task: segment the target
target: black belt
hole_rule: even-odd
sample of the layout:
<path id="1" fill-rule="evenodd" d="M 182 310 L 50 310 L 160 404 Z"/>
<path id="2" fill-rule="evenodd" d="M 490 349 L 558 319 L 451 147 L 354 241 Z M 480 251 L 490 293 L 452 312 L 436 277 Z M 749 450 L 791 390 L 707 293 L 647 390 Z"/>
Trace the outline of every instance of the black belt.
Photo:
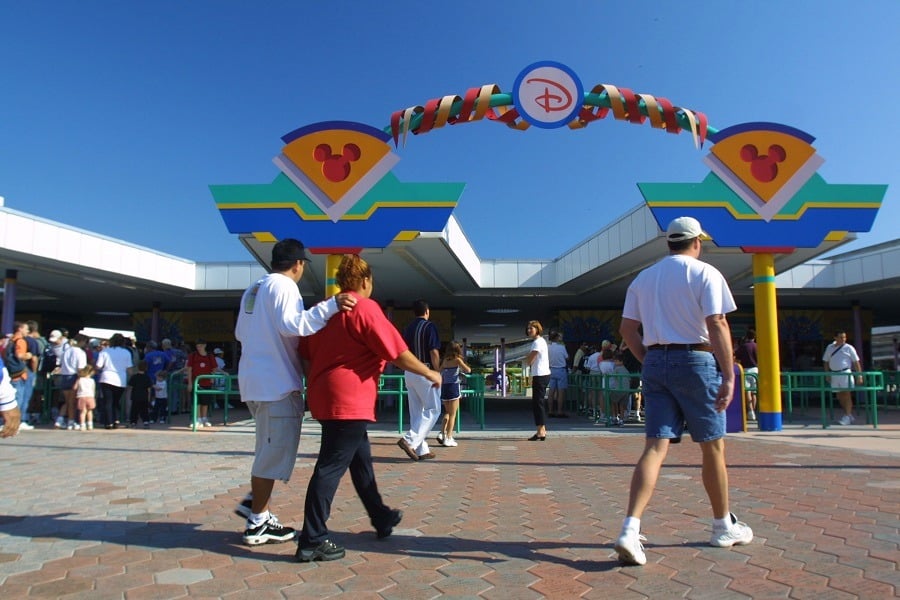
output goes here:
<path id="1" fill-rule="evenodd" d="M 648 350 L 673 350 L 692 351 L 707 352 L 712 353 L 713 349 L 712 345 L 699 343 L 697 344 L 657 344 L 648 346 Z"/>

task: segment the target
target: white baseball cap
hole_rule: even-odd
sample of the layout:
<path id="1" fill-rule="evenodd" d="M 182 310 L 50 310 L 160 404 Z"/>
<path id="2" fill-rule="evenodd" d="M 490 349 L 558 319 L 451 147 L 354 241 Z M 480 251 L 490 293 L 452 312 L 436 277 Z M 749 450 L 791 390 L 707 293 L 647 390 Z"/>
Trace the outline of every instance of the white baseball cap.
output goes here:
<path id="1" fill-rule="evenodd" d="M 52 330 L 50 334 L 49 335 L 48 339 L 50 342 L 54 342 L 62 338 L 62 334 L 60 330 Z"/>
<path id="2" fill-rule="evenodd" d="M 686 216 L 674 219 L 668 225 L 666 233 L 667 240 L 671 242 L 677 242 L 692 239 L 703 236 L 709 237 L 702 229 L 700 223 L 695 218 Z"/>

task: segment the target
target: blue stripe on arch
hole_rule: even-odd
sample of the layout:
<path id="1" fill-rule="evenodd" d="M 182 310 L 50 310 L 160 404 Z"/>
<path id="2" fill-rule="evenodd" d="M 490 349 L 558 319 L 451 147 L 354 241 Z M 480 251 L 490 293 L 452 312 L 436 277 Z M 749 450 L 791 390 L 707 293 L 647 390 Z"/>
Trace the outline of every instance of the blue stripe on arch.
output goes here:
<path id="1" fill-rule="evenodd" d="M 391 138 L 390 134 L 386 133 L 379 129 L 362 123 L 346 121 L 327 121 L 312 124 L 294 130 L 281 137 L 282 141 L 287 144 L 306 135 L 320 131 L 337 130 L 349 130 L 359 132 L 376 138 L 384 142 L 388 142 Z"/>
<path id="2" fill-rule="evenodd" d="M 745 132 L 764 130 L 780 132 L 797 138 L 811 145 L 815 137 L 803 131 L 787 125 L 770 122 L 750 122 L 741 124 L 734 125 L 709 134 L 708 138 L 715 143 L 733 135 Z"/>

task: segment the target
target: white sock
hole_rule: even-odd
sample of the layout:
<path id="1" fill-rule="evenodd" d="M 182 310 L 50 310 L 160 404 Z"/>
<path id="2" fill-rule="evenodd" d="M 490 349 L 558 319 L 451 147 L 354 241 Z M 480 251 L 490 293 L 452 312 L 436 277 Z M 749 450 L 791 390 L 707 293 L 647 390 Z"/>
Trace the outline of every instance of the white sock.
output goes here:
<path id="1" fill-rule="evenodd" d="M 641 520 L 635 517 L 629 516 L 624 519 L 622 528 L 623 532 L 626 530 L 631 529 L 637 532 L 641 531 L 640 530 L 640 526 Z"/>
<path id="2" fill-rule="evenodd" d="M 253 527 L 257 527 L 264 523 L 268 520 L 270 516 L 270 512 L 267 510 L 261 513 L 252 513 L 248 521 Z"/>
<path id="3" fill-rule="evenodd" d="M 732 522 L 730 512 L 726 517 L 721 519 L 715 518 L 713 520 L 713 528 L 719 530 L 729 530 L 731 526 Z"/>

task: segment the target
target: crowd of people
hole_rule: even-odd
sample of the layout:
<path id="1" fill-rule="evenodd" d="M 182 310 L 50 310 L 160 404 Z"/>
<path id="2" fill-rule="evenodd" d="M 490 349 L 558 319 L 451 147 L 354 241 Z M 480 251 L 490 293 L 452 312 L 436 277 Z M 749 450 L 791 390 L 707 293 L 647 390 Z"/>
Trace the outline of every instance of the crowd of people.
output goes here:
<path id="1" fill-rule="evenodd" d="M 459 374 L 470 371 L 459 344 L 451 342 L 442 347 L 426 300 L 413 302 L 414 319 L 400 333 L 371 298 L 375 274 L 359 255 L 344 255 L 335 276 L 340 292 L 306 310 L 298 286 L 310 257 L 300 240 L 284 239 L 273 245 L 270 273 L 249 287 L 242 296 L 234 337 L 241 343 L 239 390 L 255 421 L 255 444 L 249 492 L 236 511 L 247 519 L 242 538 L 247 546 L 297 540 L 296 559 L 301 562 L 337 560 L 345 556 L 345 549 L 330 537 L 327 523 L 340 480 L 347 471 L 378 539 L 389 538 L 404 513 L 387 505 L 377 484 L 367 429 L 374 420 L 379 378 L 389 362 L 404 371 L 410 416 L 409 429 L 396 443 L 412 462 L 436 459 L 426 440 L 445 408 L 437 443 L 454 448 L 454 420 L 460 397 Z M 722 547 L 751 543 L 754 532 L 731 512 L 725 456 L 725 411 L 735 396 L 735 354 L 727 314 L 737 309 L 726 281 L 714 267 L 700 260 L 705 235 L 696 219 L 685 216 L 671 221 L 666 232 L 670 254 L 638 274 L 627 290 L 620 329 L 621 343 L 604 342 L 599 348 L 579 347 L 572 366 L 615 379 L 621 392 L 609 398 L 616 423 L 622 423 L 633 395 L 623 391 L 641 387 L 646 444 L 633 473 L 622 530 L 614 545 L 622 564 L 646 564 L 640 525 L 670 445 L 688 432 L 702 454 L 702 480 L 712 508 L 711 546 Z M 59 379 L 57 428 L 91 429 L 96 397 L 105 427 L 118 427 L 121 394 L 130 389 L 130 422 L 148 424 L 158 416 L 152 409 L 156 383 L 179 366 L 168 339 L 159 350 L 149 342 L 142 357 L 119 333 L 95 348 L 92 340 L 69 340 L 65 332 L 54 329 L 47 342 L 62 347 L 51 375 Z M 532 320 L 525 327 L 532 344 L 524 361 L 531 371 L 533 415 L 536 429 L 529 441 L 546 441 L 548 418 L 565 417 L 568 355 L 559 332 L 551 332 L 548 345 L 541 322 Z M 300 533 L 280 522 L 269 506 L 276 480 L 289 481 L 294 469 L 306 409 L 320 422 L 322 434 L 316 463 L 306 488 L 304 520 Z M 33 363 L 22 376 L 15 361 L 0 369 L 0 410 L 8 423 L 17 424 L 18 415 L 8 400 L 11 392 L 18 401 L 39 348 L 25 339 L 32 338 L 30 324 L 18 322 L 9 342 L 13 357 Z M 841 333 L 823 357 L 842 378 L 860 364 Z M 222 367 L 199 339 L 193 352 L 183 358 L 188 380 Z M 748 331 L 736 352 L 750 370 L 756 366 L 755 335 Z M 667 302 L 659 303 L 658 290 L 667 289 Z M 207 425 L 206 411 L 201 409 L 198 425 Z"/>
<path id="2" fill-rule="evenodd" d="M 118 332 L 104 340 L 80 334 L 71 337 L 66 328 L 53 329 L 45 339 L 37 321 L 14 322 L 13 333 L 0 342 L 0 357 L 5 371 L 3 380 L 12 390 L 14 404 L 19 414 L 17 431 L 30 431 L 40 423 L 43 416 L 49 415 L 54 429 L 82 431 L 94 430 L 95 412 L 98 426 L 110 429 L 141 424 L 146 428 L 155 423 L 167 424 L 170 414 L 185 410 L 186 395 L 176 392 L 171 398 L 168 389 L 171 374 L 182 378 L 186 385 L 177 389 L 188 389 L 194 378 L 204 374 L 224 373 L 223 349 L 217 348 L 209 355 L 204 340 L 197 340 L 194 351 L 188 344 L 174 345 L 170 339 L 163 339 L 160 347 L 154 340 L 142 345 Z M 211 426 L 206 413 L 211 396 L 201 395 L 199 426 Z M 209 387 L 213 382 L 201 380 L 201 387 Z"/>

